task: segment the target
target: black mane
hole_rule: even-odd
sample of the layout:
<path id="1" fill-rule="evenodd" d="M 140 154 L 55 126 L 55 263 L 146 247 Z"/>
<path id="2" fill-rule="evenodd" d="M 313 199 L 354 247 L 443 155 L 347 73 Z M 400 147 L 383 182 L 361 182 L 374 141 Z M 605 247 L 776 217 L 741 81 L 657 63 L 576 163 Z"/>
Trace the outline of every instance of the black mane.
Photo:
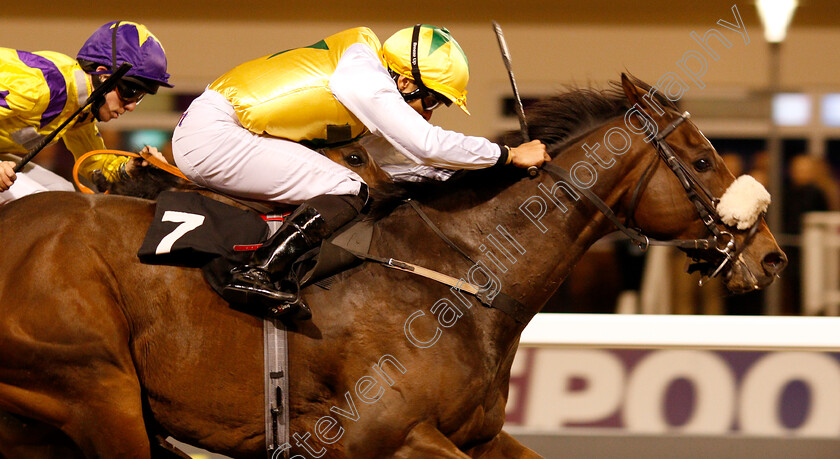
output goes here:
<path id="1" fill-rule="evenodd" d="M 632 107 L 625 94 L 620 81 L 612 81 L 607 89 L 585 88 L 570 88 L 565 92 L 541 100 L 526 108 L 526 116 L 530 138 L 542 141 L 552 157 L 564 150 L 565 146 L 615 118 L 622 117 Z M 496 183 L 505 186 L 526 176 L 525 171 L 508 166 L 458 172 L 449 182 L 442 184 L 438 182 L 415 184 L 401 184 L 405 194 L 419 199 L 444 194 L 450 194 L 459 189 L 479 190 L 488 188 L 488 184 Z M 498 141 L 506 145 L 516 146 L 522 143 L 521 131 L 510 131 L 499 137 Z M 663 109 L 678 111 L 678 107 L 671 101 L 656 91 L 653 97 Z M 651 86 L 629 74 L 628 79 L 644 92 L 649 92 Z"/>
<path id="2" fill-rule="evenodd" d="M 529 135 L 531 139 L 539 139 L 545 144 L 552 156 L 562 149 L 562 146 L 615 118 L 622 117 L 631 107 L 619 81 L 612 81 L 608 89 L 580 88 L 571 88 L 567 92 L 543 99 L 529 107 L 526 111 Z M 517 131 L 505 134 L 501 139 L 507 144 L 516 145 L 521 142 L 521 134 Z M 678 110 L 673 102 L 657 92 L 653 95 L 661 107 Z M 628 74 L 631 81 L 646 93 L 651 89 L 650 85 Z"/>

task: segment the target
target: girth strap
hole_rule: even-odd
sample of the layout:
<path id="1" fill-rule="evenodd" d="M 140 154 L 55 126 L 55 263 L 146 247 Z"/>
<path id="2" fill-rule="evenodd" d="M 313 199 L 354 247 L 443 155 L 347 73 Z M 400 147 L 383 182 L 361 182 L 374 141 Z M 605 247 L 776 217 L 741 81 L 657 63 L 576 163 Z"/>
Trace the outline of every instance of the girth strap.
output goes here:
<path id="1" fill-rule="evenodd" d="M 266 448 L 268 458 L 279 457 L 275 452 L 289 443 L 290 434 L 289 422 L 290 416 L 289 389 L 289 365 L 286 326 L 277 318 L 265 318 L 263 322 L 264 352 L 264 385 L 266 437 Z"/>

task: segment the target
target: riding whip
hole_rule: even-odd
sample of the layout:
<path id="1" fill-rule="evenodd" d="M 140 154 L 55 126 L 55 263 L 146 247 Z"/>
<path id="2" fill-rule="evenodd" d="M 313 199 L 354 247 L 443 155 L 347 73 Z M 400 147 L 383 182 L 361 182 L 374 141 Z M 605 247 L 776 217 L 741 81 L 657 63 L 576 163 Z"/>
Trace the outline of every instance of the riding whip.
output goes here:
<path id="1" fill-rule="evenodd" d="M 502 56 L 503 61 L 507 70 L 511 84 L 515 101 L 515 107 L 519 120 L 521 133 L 524 143 L 530 142 L 530 138 L 528 132 L 528 128 L 524 112 L 524 108 L 521 99 L 512 69 L 510 54 L 500 25 L 496 21 L 492 21 L 493 26 L 498 42 Z M 528 174 L 533 177 L 538 174 L 538 169 L 535 165 L 528 168 Z"/>
<path id="2" fill-rule="evenodd" d="M 76 110 L 71 116 L 45 137 L 25 156 L 21 160 L 14 168 L 14 172 L 20 172 L 27 163 L 29 162 L 45 147 L 72 121 L 85 109 L 97 99 L 115 88 L 118 81 L 124 75 L 131 69 L 132 65 L 128 63 L 124 63 L 112 74 L 96 89 L 92 92 L 82 107 Z"/>

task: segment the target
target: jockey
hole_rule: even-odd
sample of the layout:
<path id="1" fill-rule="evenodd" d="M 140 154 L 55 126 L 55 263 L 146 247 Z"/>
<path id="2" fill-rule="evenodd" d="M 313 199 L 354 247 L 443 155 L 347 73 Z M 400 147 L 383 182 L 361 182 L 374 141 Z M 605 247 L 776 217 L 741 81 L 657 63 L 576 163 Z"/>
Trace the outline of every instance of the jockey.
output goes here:
<path id="1" fill-rule="evenodd" d="M 95 101 L 58 135 L 76 158 L 89 151 L 106 148 L 94 121 L 106 122 L 134 109 L 145 94 L 155 94 L 160 86 L 173 87 L 168 82 L 166 54 L 159 41 L 145 26 L 133 22 L 115 21 L 104 25 L 97 29 L 81 48 L 76 59 L 56 52 L 44 51 L 34 53 L 0 47 L 0 160 L 7 160 L 0 163 L 0 192 L 8 190 L 17 178 L 13 171 L 15 165 L 14 156 L 6 153 L 25 154 L 85 104 L 90 93 L 125 61 L 133 66 L 118 82 L 116 88 Z M 21 175 L 27 184 L 0 194 L 0 203 L 39 191 L 56 190 L 75 191 L 71 183 L 42 167 L 28 163 Z M 97 172 L 109 181 L 117 181 L 129 174 L 133 165 L 128 158 L 97 154 L 80 171 L 87 179 Z"/>
<path id="2" fill-rule="evenodd" d="M 355 28 L 338 33 L 307 47 L 280 52 L 243 63 L 217 79 L 190 105 L 173 133 L 173 154 L 175 162 L 187 177 L 199 184 L 233 196 L 300 205 L 273 236 L 254 254 L 251 264 L 233 269 L 231 281 L 222 291 L 230 303 L 276 307 L 285 312 L 296 296 L 279 289 L 277 283 L 299 257 L 359 214 L 367 199 L 367 186 L 357 174 L 317 153 L 315 149 L 350 142 L 366 134 L 381 137 L 414 163 L 448 169 L 476 169 L 509 164 L 521 167 L 538 166 L 549 159 L 543 144 L 536 140 L 513 148 L 436 127 L 429 123 L 434 109 L 454 103 L 466 113 L 466 87 L 469 76 L 467 57 L 447 29 L 424 25 L 398 31 L 382 44 L 369 28 Z"/>

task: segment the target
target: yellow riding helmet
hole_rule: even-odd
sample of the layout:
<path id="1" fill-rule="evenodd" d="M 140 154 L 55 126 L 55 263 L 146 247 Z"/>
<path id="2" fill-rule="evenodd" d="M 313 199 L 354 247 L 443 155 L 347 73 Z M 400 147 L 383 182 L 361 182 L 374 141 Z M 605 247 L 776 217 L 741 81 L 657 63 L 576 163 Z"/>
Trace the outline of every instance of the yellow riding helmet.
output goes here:
<path id="1" fill-rule="evenodd" d="M 466 107 L 466 88 L 469 78 L 469 68 L 466 55 L 447 29 L 426 25 L 419 25 L 400 30 L 385 41 L 381 48 L 381 59 L 386 66 L 398 74 L 414 80 L 421 88 L 425 87 L 443 95 L 459 106 L 465 113 L 470 114 Z M 418 65 L 412 66 L 412 50 L 416 51 Z M 417 47 L 413 48 L 415 30 L 417 30 Z"/>

